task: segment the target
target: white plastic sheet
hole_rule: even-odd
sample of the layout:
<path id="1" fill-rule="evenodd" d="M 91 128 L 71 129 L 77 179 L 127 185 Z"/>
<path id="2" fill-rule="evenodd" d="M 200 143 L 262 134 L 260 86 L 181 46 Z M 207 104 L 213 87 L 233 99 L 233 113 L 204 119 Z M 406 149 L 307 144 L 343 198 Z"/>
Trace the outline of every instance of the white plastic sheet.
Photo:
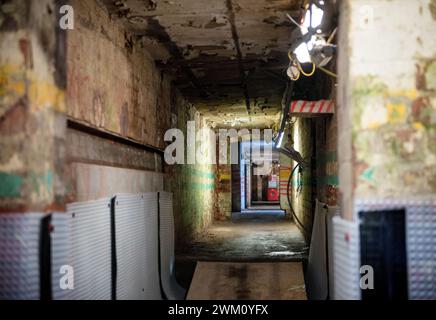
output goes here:
<path id="1" fill-rule="evenodd" d="M 176 280 L 174 266 L 175 259 L 174 254 L 174 222 L 173 211 L 172 194 L 165 192 L 159 192 L 159 204 L 160 226 L 160 243 L 161 281 L 162 287 L 167 299 L 172 300 L 180 300 L 185 298 L 186 290 L 179 285 Z"/>

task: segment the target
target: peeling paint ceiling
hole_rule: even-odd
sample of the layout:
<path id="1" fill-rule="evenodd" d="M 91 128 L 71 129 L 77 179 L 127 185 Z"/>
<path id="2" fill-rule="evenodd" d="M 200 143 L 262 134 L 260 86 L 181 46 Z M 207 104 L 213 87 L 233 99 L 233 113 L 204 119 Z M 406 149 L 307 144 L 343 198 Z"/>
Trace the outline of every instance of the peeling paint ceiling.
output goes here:
<path id="1" fill-rule="evenodd" d="M 286 83 L 285 71 L 288 64 L 287 52 L 290 45 L 290 36 L 294 27 L 286 17 L 286 13 L 298 18 L 302 13 L 303 0 L 164 0 L 103 0 L 113 18 L 121 19 L 126 27 L 141 41 L 162 69 L 175 74 L 175 84 L 181 91 L 211 122 L 214 127 L 269 127 L 278 121 L 281 108 L 281 102 Z"/>

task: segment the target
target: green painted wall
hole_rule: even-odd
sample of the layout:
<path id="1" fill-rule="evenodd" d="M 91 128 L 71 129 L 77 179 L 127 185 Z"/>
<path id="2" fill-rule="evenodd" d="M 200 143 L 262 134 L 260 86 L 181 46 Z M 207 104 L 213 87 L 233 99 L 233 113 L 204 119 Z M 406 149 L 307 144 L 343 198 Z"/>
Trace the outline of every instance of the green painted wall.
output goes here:
<path id="1" fill-rule="evenodd" d="M 313 200 L 312 195 L 313 191 L 313 187 L 316 182 L 313 178 L 311 170 L 309 169 L 304 171 L 301 175 L 296 171 L 293 176 L 292 183 L 292 202 L 295 213 L 304 226 L 304 229 L 300 227 L 307 241 L 310 239 L 310 231 L 312 226 L 313 212 Z M 298 118 L 292 127 L 291 132 L 294 142 L 294 146 L 295 150 L 299 151 L 305 160 L 312 164 L 313 149 L 311 123 L 311 119 L 305 118 Z M 292 161 L 292 168 L 297 164 Z"/>
<path id="2" fill-rule="evenodd" d="M 0 172 L 0 197 L 3 198 L 15 198 L 20 197 L 21 193 L 21 188 L 23 183 L 23 179 L 21 176 L 2 172 Z"/>
<path id="3" fill-rule="evenodd" d="M 175 165 L 165 165 L 165 171 L 164 186 L 166 190 L 174 194 L 174 210 L 176 234 L 176 250 L 180 252 L 197 234 L 202 232 L 213 220 L 216 179 L 216 165 L 210 164 L 177 164 Z M 173 120 L 172 127 L 181 129 L 187 138 L 187 121 L 196 121 L 196 130 L 207 127 L 206 122 L 202 116 L 196 111 L 194 107 L 177 94 L 174 102 L 177 107 L 173 112 Z M 212 152 L 215 148 L 215 144 L 210 144 L 208 151 Z M 187 153 L 185 140 L 185 154 Z"/>

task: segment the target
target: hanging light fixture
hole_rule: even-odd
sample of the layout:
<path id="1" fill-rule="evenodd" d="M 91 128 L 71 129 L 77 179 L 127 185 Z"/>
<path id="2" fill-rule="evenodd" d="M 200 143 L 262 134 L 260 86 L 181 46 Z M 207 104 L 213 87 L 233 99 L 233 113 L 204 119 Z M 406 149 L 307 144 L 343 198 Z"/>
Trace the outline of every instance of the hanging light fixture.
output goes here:
<path id="1" fill-rule="evenodd" d="M 299 35 L 295 36 L 296 40 L 294 45 L 291 48 L 291 52 L 293 52 L 300 63 L 311 63 L 310 52 L 313 48 L 317 38 L 316 33 L 322 33 L 322 30 L 320 28 L 324 15 L 324 11 L 319 7 L 316 4 L 312 3 L 309 7 L 305 14 L 305 17 L 302 24 L 297 23 L 292 17 L 288 15 L 288 17 L 294 24 L 298 26 L 297 32 L 299 32 Z M 321 5 L 323 5 L 323 1 L 317 2 Z"/>
<path id="2" fill-rule="evenodd" d="M 300 63 L 310 63 L 311 61 L 311 59 L 310 54 L 308 49 L 308 45 L 306 42 L 302 42 L 294 51 L 294 53 L 296 57 Z"/>
<path id="3" fill-rule="evenodd" d="M 316 5 L 312 4 L 310 7 L 310 9 L 306 12 L 303 24 L 304 27 L 308 29 L 315 29 L 319 27 L 321 25 L 324 14 L 324 11 Z"/>

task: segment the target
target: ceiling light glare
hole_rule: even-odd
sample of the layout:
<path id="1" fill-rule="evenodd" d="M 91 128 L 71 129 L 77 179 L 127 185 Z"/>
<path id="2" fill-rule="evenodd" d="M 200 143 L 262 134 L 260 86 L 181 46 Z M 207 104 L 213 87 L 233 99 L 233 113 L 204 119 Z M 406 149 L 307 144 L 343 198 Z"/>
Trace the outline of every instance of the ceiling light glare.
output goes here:
<path id="1" fill-rule="evenodd" d="M 276 148 L 281 148 L 282 143 L 284 135 L 284 132 L 280 132 L 278 140 L 276 146 Z"/>
<path id="2" fill-rule="evenodd" d="M 310 51 L 308 52 L 312 51 L 313 48 L 317 41 L 317 38 L 314 34 L 309 41 L 307 43 L 307 49 Z"/>
<path id="3" fill-rule="evenodd" d="M 308 49 L 307 44 L 304 42 L 303 42 L 294 50 L 294 54 L 295 54 L 297 58 L 300 63 L 307 63 L 311 62 L 311 58 Z"/>
<path id="4" fill-rule="evenodd" d="M 303 25 L 307 28 L 316 28 L 320 26 L 325 12 L 314 4 L 313 3 L 310 9 L 306 11 L 305 17 Z"/>

